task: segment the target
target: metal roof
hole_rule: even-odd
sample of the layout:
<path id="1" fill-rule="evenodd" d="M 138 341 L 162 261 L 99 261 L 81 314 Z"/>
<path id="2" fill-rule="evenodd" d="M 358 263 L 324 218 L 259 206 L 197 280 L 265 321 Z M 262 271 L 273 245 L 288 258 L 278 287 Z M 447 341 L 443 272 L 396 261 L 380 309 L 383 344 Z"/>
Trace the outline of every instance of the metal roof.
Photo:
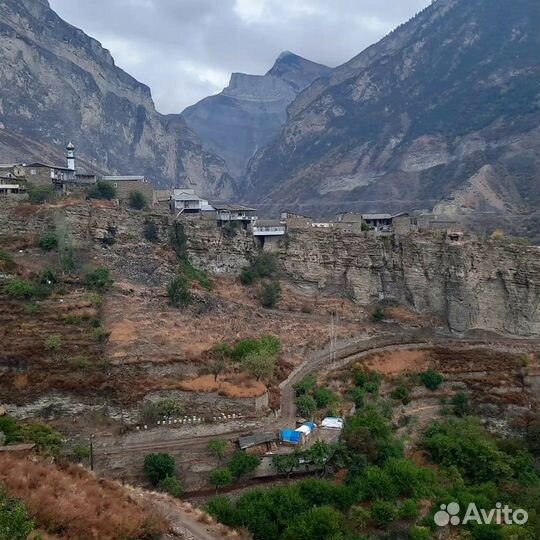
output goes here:
<path id="1" fill-rule="evenodd" d="M 210 203 L 216 210 L 221 211 L 256 211 L 256 209 L 239 204 L 220 201 L 210 201 Z"/>
<path id="2" fill-rule="evenodd" d="M 146 177 L 142 176 L 104 176 L 103 175 L 102 180 L 107 181 L 144 181 Z"/>
<path id="3" fill-rule="evenodd" d="M 47 164 L 40 162 L 36 162 L 26 165 L 27 168 L 48 168 L 52 169 L 68 171 L 72 171 L 73 170 L 63 166 L 59 166 Z"/>
<path id="4" fill-rule="evenodd" d="M 277 439 L 276 435 L 272 432 L 260 432 L 262 433 L 257 433 L 240 437 L 238 441 L 241 449 L 245 449 L 262 444 L 275 441 Z"/>
<path id="5" fill-rule="evenodd" d="M 392 219 L 392 215 L 387 213 L 382 213 L 376 214 L 378 213 L 375 213 L 371 214 L 362 214 L 362 218 L 365 220 L 377 220 L 388 219 Z"/>
<path id="6" fill-rule="evenodd" d="M 183 193 L 179 194 L 173 194 L 172 199 L 178 201 L 201 201 L 202 199 L 196 195 L 190 194 Z"/>

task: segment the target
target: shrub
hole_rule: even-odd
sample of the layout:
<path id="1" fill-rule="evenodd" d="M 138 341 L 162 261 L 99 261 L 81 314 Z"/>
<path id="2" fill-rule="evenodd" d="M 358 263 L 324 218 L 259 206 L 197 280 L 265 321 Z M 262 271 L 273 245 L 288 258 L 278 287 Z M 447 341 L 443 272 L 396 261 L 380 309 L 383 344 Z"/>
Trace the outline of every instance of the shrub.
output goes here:
<path id="1" fill-rule="evenodd" d="M 72 362 L 75 368 L 82 370 L 83 370 L 87 369 L 90 365 L 90 363 L 87 357 L 83 356 L 77 356 L 73 358 Z"/>
<path id="2" fill-rule="evenodd" d="M 330 390 L 326 388 L 317 388 L 313 393 L 313 397 L 316 403 L 318 408 L 323 408 L 335 403 L 339 401 L 338 397 L 335 393 Z"/>
<path id="3" fill-rule="evenodd" d="M 241 272 L 239 278 L 241 283 L 245 285 L 250 285 L 254 283 L 256 279 L 256 275 L 252 269 L 248 267 L 249 268 L 244 268 Z"/>
<path id="4" fill-rule="evenodd" d="M 364 404 L 364 395 L 365 397 L 364 391 L 362 388 L 354 387 L 348 391 L 348 394 L 351 399 L 354 403 L 357 409 L 363 408 Z"/>
<path id="5" fill-rule="evenodd" d="M 172 227 L 170 235 L 170 244 L 172 248 L 175 252 L 179 260 L 188 260 L 187 243 L 187 238 L 183 224 L 175 221 Z"/>
<path id="6" fill-rule="evenodd" d="M 259 292 L 258 297 L 261 304 L 264 308 L 270 309 L 275 307 L 280 298 L 281 294 L 281 288 L 278 281 L 269 281 L 264 284 Z"/>
<path id="7" fill-rule="evenodd" d="M 209 480 L 211 484 L 215 486 L 217 492 L 219 488 L 229 485 L 233 482 L 233 474 L 229 468 L 221 468 L 213 471 L 210 475 Z"/>
<path id="8" fill-rule="evenodd" d="M 176 276 L 169 284 L 167 288 L 167 293 L 169 298 L 169 302 L 172 306 L 177 307 L 184 307 L 190 304 L 193 299 L 191 294 L 189 290 L 187 280 L 182 276 Z"/>
<path id="9" fill-rule="evenodd" d="M 381 308 L 377 308 L 372 315 L 372 320 L 375 322 L 380 322 L 385 319 L 385 313 L 383 309 Z"/>
<path id="10" fill-rule="evenodd" d="M 416 520 L 419 515 L 419 506 L 417 502 L 413 499 L 407 499 L 399 506 L 398 510 L 399 518 L 407 520 Z"/>
<path id="11" fill-rule="evenodd" d="M 390 395 L 393 399 L 401 401 L 404 405 L 408 404 L 410 401 L 410 397 L 408 389 L 403 385 L 399 385 L 395 388 L 394 388 Z"/>
<path id="12" fill-rule="evenodd" d="M 56 431 L 48 425 L 39 423 L 30 423 L 28 424 L 21 424 L 20 429 L 20 436 L 23 441 L 35 444 L 37 450 L 41 453 L 48 455 L 57 456 L 63 443 L 62 436 Z"/>
<path id="13" fill-rule="evenodd" d="M 420 379 L 422 383 L 426 387 L 431 390 L 434 391 L 443 383 L 444 379 L 442 375 L 438 372 L 432 369 L 428 369 L 428 370 L 420 374 Z"/>
<path id="14" fill-rule="evenodd" d="M 40 248 L 46 251 L 50 251 L 58 247 L 58 239 L 56 233 L 52 232 L 48 232 L 40 238 L 38 244 Z"/>
<path id="15" fill-rule="evenodd" d="M 214 497 L 209 500 L 205 510 L 217 520 L 225 525 L 234 526 L 236 522 L 235 517 L 235 510 L 229 498 L 221 496 L 219 497 Z"/>
<path id="16" fill-rule="evenodd" d="M 33 298 L 36 294 L 36 288 L 35 284 L 29 281 L 18 279 L 13 279 L 5 285 L 4 290 L 10 297 L 18 299 L 25 299 L 29 300 Z"/>
<path id="17" fill-rule="evenodd" d="M 27 191 L 29 200 L 32 204 L 42 204 L 51 200 L 54 194 L 52 186 L 44 185 L 42 186 L 29 184 L 27 187 Z"/>
<path id="18" fill-rule="evenodd" d="M 469 401 L 467 395 L 463 392 L 458 392 L 452 397 L 451 401 L 453 414 L 461 418 L 466 416 L 470 414 L 470 410 Z"/>
<path id="19" fill-rule="evenodd" d="M 165 492 L 174 497 L 178 498 L 182 496 L 184 492 L 184 488 L 182 484 L 176 476 L 167 476 L 159 481 L 158 485 L 159 489 Z"/>
<path id="20" fill-rule="evenodd" d="M 111 200 L 115 198 L 117 194 L 117 190 L 111 183 L 102 181 L 98 181 L 95 186 L 89 192 L 88 197 L 92 199 L 100 199 Z"/>
<path id="21" fill-rule="evenodd" d="M 110 332 L 106 330 L 101 325 L 95 328 L 94 327 L 93 332 L 94 337 L 98 343 L 103 343 L 107 342 L 109 337 L 110 337 Z"/>
<path id="22" fill-rule="evenodd" d="M 371 516 L 369 510 L 361 506 L 355 506 L 350 509 L 349 515 L 349 519 L 352 525 L 355 530 L 362 530 L 366 528 L 370 520 Z"/>
<path id="23" fill-rule="evenodd" d="M 317 409 L 317 405 L 313 397 L 309 395 L 305 394 L 297 397 L 295 401 L 297 412 L 300 416 L 307 418 L 311 418 L 315 413 Z"/>
<path id="24" fill-rule="evenodd" d="M 213 284 L 208 276 L 204 271 L 194 267 L 189 261 L 184 261 L 181 267 L 181 273 L 189 280 L 198 282 L 201 287 L 207 290 L 213 290 Z"/>
<path id="25" fill-rule="evenodd" d="M 57 351 L 61 348 L 62 344 L 61 337 L 59 336 L 49 336 L 46 340 L 44 345 L 46 350 L 49 351 Z"/>
<path id="26" fill-rule="evenodd" d="M 396 509 L 394 503 L 387 501 L 378 500 L 373 503 L 371 509 L 371 516 L 375 522 L 379 527 L 384 527 L 393 521 L 394 521 L 397 516 Z"/>
<path id="27" fill-rule="evenodd" d="M 310 393 L 314 388 L 316 384 L 316 379 L 314 375 L 306 375 L 301 381 L 294 385 L 294 389 L 297 396 Z"/>
<path id="28" fill-rule="evenodd" d="M 283 540 L 324 540 L 344 538 L 344 529 L 343 516 L 336 510 L 328 506 L 316 507 L 305 512 L 296 517 L 287 528 L 283 536 Z"/>
<path id="29" fill-rule="evenodd" d="M 175 461 L 173 457 L 165 453 L 153 453 L 145 456 L 144 461 L 143 469 L 146 476 L 153 485 L 156 486 L 167 477 L 174 476 L 175 472 Z"/>
<path id="30" fill-rule="evenodd" d="M 250 266 L 243 269 L 240 275 L 240 281 L 247 286 L 253 283 L 258 279 L 263 278 L 275 278 L 278 270 L 277 265 L 277 259 L 272 253 L 262 252 L 257 255 L 257 257 L 251 261 Z"/>
<path id="31" fill-rule="evenodd" d="M 97 268 L 93 270 L 86 273 L 85 278 L 85 283 L 88 288 L 99 292 L 103 292 L 109 289 L 113 285 L 113 280 L 110 276 L 110 271 L 106 268 Z"/>
<path id="32" fill-rule="evenodd" d="M 246 453 L 242 451 L 239 451 L 234 453 L 228 465 L 228 468 L 234 477 L 238 478 L 255 470 L 259 465 L 261 461 L 259 457 L 252 455 Z"/>
<path id="33" fill-rule="evenodd" d="M 367 382 L 364 386 L 364 390 L 369 393 L 374 395 L 378 394 L 379 388 L 379 384 L 376 382 Z"/>
<path id="34" fill-rule="evenodd" d="M 79 444 L 73 448 L 73 454 L 75 455 L 79 462 L 89 458 L 90 456 L 90 451 L 88 446 Z"/>
<path id="35" fill-rule="evenodd" d="M 27 540 L 28 536 L 34 529 L 34 521 L 30 518 L 26 509 L 22 503 L 10 498 L 2 491 L 0 491 L 0 540 Z"/>
<path id="36" fill-rule="evenodd" d="M 172 399 L 162 399 L 153 403 L 157 413 L 160 416 L 172 417 L 181 415 L 185 413 L 185 405 L 183 401 Z"/>
<path id="37" fill-rule="evenodd" d="M 145 239 L 151 242 L 157 242 L 159 239 L 159 233 L 157 225 L 153 222 L 146 222 L 144 225 L 143 234 Z"/>
<path id="38" fill-rule="evenodd" d="M 131 208 L 139 210 L 145 209 L 147 206 L 147 201 L 143 193 L 135 190 L 130 192 L 128 196 L 128 204 Z"/>
<path id="39" fill-rule="evenodd" d="M 431 531 L 425 527 L 413 526 L 409 532 L 409 540 L 431 540 L 432 536 Z"/>

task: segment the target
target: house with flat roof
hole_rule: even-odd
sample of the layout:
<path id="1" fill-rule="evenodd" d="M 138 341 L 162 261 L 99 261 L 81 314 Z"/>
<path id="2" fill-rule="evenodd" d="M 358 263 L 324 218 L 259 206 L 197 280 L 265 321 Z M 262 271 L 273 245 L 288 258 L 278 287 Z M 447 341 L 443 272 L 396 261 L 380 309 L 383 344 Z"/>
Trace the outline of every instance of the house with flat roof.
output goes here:
<path id="1" fill-rule="evenodd" d="M 210 203 L 216 212 L 216 219 L 218 227 L 221 227 L 228 223 L 240 223 L 245 230 L 246 228 L 254 222 L 257 218 L 255 209 L 244 205 L 219 201 L 211 201 Z"/>
<path id="2" fill-rule="evenodd" d="M 135 175 L 128 175 L 120 176 L 108 175 L 100 177 L 99 181 L 111 184 L 116 190 L 116 197 L 120 203 L 124 203 L 128 201 L 131 193 L 137 191 L 143 194 L 148 205 L 152 205 L 154 200 L 154 192 L 153 187 L 149 180 L 143 176 Z"/>

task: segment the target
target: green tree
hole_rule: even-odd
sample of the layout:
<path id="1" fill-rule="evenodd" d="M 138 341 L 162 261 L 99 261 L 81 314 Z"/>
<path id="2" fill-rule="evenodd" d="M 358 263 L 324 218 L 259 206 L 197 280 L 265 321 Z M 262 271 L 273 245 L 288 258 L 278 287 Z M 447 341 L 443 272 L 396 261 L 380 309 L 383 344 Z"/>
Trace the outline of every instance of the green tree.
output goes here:
<path id="1" fill-rule="evenodd" d="M 301 454 L 296 448 L 292 453 L 286 454 L 277 454 L 272 457 L 272 463 L 274 467 L 279 474 L 284 474 L 289 478 L 292 472 L 299 467 Z"/>
<path id="2" fill-rule="evenodd" d="M 264 283 L 258 295 L 259 300 L 264 308 L 270 309 L 275 307 L 279 300 L 281 295 L 281 288 L 278 281 L 268 281 Z"/>
<path id="3" fill-rule="evenodd" d="M 435 391 L 443 383 L 444 379 L 442 375 L 438 372 L 430 368 L 426 371 L 420 374 L 420 379 L 422 383 L 430 390 Z"/>
<path id="4" fill-rule="evenodd" d="M 262 378 L 270 378 L 274 373 L 276 365 L 276 360 L 274 355 L 262 351 L 260 352 L 253 352 L 244 357 L 241 362 L 242 368 L 244 370 L 255 377 L 258 382 Z"/>
<path id="5" fill-rule="evenodd" d="M 228 442 L 224 439 L 219 438 L 213 439 L 208 443 L 208 449 L 217 460 L 220 464 L 227 452 L 228 446 Z"/>
<path id="6" fill-rule="evenodd" d="M 188 305 L 192 302 L 193 298 L 189 290 L 187 280 L 182 276 L 176 276 L 169 284 L 167 288 L 167 293 L 169 298 L 169 302 L 172 306 L 177 307 L 184 307 Z"/>
<path id="7" fill-rule="evenodd" d="M 0 540 L 27 540 L 28 536 L 34 529 L 34 522 L 30 518 L 26 509 L 22 503 L 8 497 L 4 492 L 0 491 Z"/>
<path id="8" fill-rule="evenodd" d="M 295 394 L 298 396 L 305 394 L 309 394 L 314 388 L 316 384 L 316 379 L 314 375 L 306 375 L 301 381 L 294 385 Z"/>
<path id="9" fill-rule="evenodd" d="M 213 471 L 210 475 L 209 479 L 211 484 L 215 486 L 216 490 L 216 494 L 220 488 L 229 485 L 233 482 L 233 475 L 229 468 L 221 468 Z"/>
<path id="10" fill-rule="evenodd" d="M 322 408 L 333 405 L 339 401 L 338 396 L 333 392 L 327 388 L 322 387 L 316 389 L 313 393 L 313 397 L 316 403 L 318 408 Z"/>
<path id="11" fill-rule="evenodd" d="M 113 184 L 108 182 L 102 181 L 98 181 L 95 186 L 89 192 L 88 196 L 92 199 L 100 199 L 111 200 L 117 197 L 117 191 Z"/>
<path id="12" fill-rule="evenodd" d="M 345 533 L 343 516 L 339 511 L 327 506 L 314 508 L 298 516 L 288 527 L 283 536 L 284 540 L 335 540 L 343 538 Z"/>
<path id="13" fill-rule="evenodd" d="M 150 481 L 154 486 L 158 485 L 160 481 L 165 479 L 166 477 L 175 475 L 175 461 L 173 457 L 165 453 L 153 453 L 145 456 L 143 468 L 145 474 Z"/>
<path id="14" fill-rule="evenodd" d="M 158 488 L 163 491 L 174 497 L 178 498 L 182 496 L 184 492 L 184 488 L 181 482 L 176 476 L 172 475 L 167 475 L 158 482 Z"/>
<path id="15" fill-rule="evenodd" d="M 315 401 L 313 397 L 306 394 L 304 394 L 297 397 L 295 401 L 296 406 L 298 415 L 299 415 L 305 418 L 310 418 L 314 415 L 317 410 L 317 406 Z"/>
<path id="16" fill-rule="evenodd" d="M 135 190 L 130 192 L 128 196 L 128 204 L 131 208 L 135 209 L 140 210 L 147 208 L 148 204 L 144 194 L 139 191 Z"/>
<path id="17" fill-rule="evenodd" d="M 324 473 L 326 469 L 326 465 L 332 453 L 332 449 L 329 444 L 323 441 L 317 441 L 310 447 L 306 453 L 306 458 L 312 462 L 316 467 L 322 468 L 322 472 Z"/>
<path id="18" fill-rule="evenodd" d="M 110 289 L 114 281 L 113 280 L 110 275 L 110 271 L 106 268 L 97 268 L 93 270 L 86 273 L 84 280 L 85 280 L 85 284 L 89 289 L 94 290 L 99 292 L 103 292 Z"/>
<path id="19" fill-rule="evenodd" d="M 259 457 L 245 453 L 244 451 L 239 451 L 234 453 L 228 465 L 228 467 L 234 477 L 238 478 L 255 470 L 259 465 L 261 461 Z"/>
<path id="20" fill-rule="evenodd" d="M 451 398 L 452 409 L 453 413 L 457 416 L 461 418 L 469 415 L 470 411 L 469 400 L 467 396 L 464 392 L 458 392 Z"/>

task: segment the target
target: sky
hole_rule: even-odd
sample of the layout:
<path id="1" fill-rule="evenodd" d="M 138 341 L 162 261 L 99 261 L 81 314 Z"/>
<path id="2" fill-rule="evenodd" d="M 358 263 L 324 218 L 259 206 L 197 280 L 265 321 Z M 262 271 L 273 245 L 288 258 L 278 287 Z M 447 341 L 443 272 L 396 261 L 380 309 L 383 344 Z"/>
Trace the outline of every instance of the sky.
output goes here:
<path id="1" fill-rule="evenodd" d="M 59 0 L 49 0 L 50 5 L 61 17 L 100 41 L 112 54 L 117 65 L 150 87 L 158 110 L 163 113 L 176 113 L 205 97 L 219 92 L 227 85 L 232 72 L 263 74 L 270 69 L 279 54 L 287 49 L 306 58 L 334 67 L 347 61 L 429 4 L 429 0 Z"/>

